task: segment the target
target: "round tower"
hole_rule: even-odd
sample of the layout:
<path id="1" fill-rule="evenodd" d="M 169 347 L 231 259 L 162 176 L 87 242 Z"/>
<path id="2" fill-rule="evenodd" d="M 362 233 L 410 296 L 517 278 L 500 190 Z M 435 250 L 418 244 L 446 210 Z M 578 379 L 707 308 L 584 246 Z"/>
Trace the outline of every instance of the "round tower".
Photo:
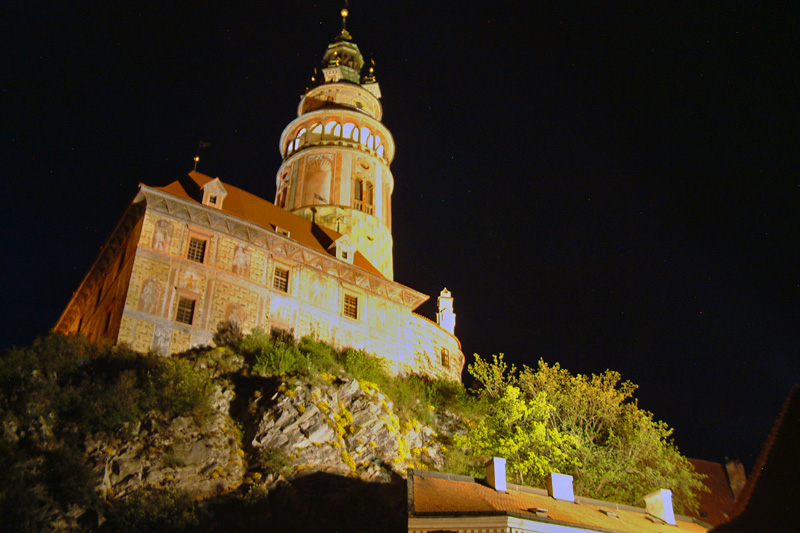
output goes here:
<path id="1" fill-rule="evenodd" d="M 380 121 L 382 117 L 381 95 L 372 64 L 362 78 L 364 59 L 346 28 L 347 9 L 342 9 L 342 31 L 327 48 L 322 60 L 322 79 L 311 79 L 316 85 L 307 90 L 298 107 L 298 117 L 288 124 L 281 135 L 279 148 L 284 159 L 277 173 L 275 204 L 294 213 L 348 236 L 355 247 L 388 279 L 393 279 L 393 267 L 391 225 L 391 197 L 394 183 L 390 168 L 394 153 L 394 142 L 390 132 Z"/>

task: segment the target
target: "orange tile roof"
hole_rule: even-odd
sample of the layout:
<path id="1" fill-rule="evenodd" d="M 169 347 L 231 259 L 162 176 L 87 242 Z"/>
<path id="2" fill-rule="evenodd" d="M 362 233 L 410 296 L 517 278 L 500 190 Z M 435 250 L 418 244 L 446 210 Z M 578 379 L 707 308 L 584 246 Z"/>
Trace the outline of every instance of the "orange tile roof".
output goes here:
<path id="1" fill-rule="evenodd" d="M 334 230 L 314 224 L 310 221 L 277 206 L 268 201 L 227 183 L 220 181 L 227 192 L 221 211 L 266 228 L 274 230 L 276 226 L 288 231 L 291 239 L 317 251 L 333 255 L 329 246 L 342 235 Z M 186 178 L 175 181 L 163 187 L 154 187 L 154 189 L 200 204 L 202 200 L 202 187 L 214 179 L 196 171 L 191 171 Z M 384 277 L 382 273 L 369 262 L 359 251 L 355 253 L 353 265 L 377 276 Z"/>
<path id="2" fill-rule="evenodd" d="M 729 520 L 735 501 L 725 468 L 722 464 L 698 459 L 689 459 L 697 472 L 706 476 L 703 482 L 710 492 L 700 492 L 699 503 L 699 512 L 691 515 L 711 525 L 716 526 Z"/>
<path id="3" fill-rule="evenodd" d="M 511 485 L 505 494 L 470 478 L 415 470 L 408 473 L 410 482 L 409 515 L 413 517 L 510 515 L 535 521 L 557 523 L 602 531 L 633 533 L 651 533 L 664 532 L 666 528 L 678 532 L 706 532 L 707 528 L 690 521 L 678 520 L 677 527 L 656 523 L 649 519 L 643 510 L 624 505 L 577 498 L 580 503 L 557 500 L 547 495 L 546 491 Z M 547 509 L 547 517 L 537 517 L 536 509 Z M 617 518 L 606 515 L 602 510 L 606 510 L 616 514 Z"/>

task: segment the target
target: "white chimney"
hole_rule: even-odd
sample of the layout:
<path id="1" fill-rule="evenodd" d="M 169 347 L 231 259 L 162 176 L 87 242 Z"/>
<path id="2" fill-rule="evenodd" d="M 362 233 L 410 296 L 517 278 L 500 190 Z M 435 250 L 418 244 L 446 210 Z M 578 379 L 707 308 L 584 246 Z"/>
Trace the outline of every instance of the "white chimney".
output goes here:
<path id="1" fill-rule="evenodd" d="M 557 473 L 551 473 L 546 482 L 549 495 L 556 499 L 561 500 L 575 502 L 573 487 L 573 476 Z"/>
<path id="2" fill-rule="evenodd" d="M 506 483 L 506 459 L 494 457 L 486 463 L 486 479 L 488 484 L 496 490 L 502 492 L 506 492 L 507 488 Z"/>
<path id="3" fill-rule="evenodd" d="M 646 512 L 651 515 L 662 520 L 668 524 L 672 525 L 676 525 L 672 502 L 672 492 L 667 489 L 660 489 L 643 497 L 646 504 Z"/>

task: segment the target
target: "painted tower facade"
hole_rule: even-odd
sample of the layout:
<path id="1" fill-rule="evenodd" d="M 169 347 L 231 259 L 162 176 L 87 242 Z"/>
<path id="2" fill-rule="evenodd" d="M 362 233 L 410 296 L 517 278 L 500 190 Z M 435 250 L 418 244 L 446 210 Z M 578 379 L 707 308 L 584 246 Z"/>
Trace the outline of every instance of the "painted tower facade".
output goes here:
<path id="1" fill-rule="evenodd" d="M 391 199 L 394 183 L 390 168 L 395 148 L 391 132 L 381 123 L 382 111 L 380 90 L 371 65 L 363 77 L 364 58 L 345 27 L 347 11 L 342 10 L 343 27 L 341 32 L 328 47 L 322 59 L 322 79 L 304 95 L 298 107 L 298 117 L 283 130 L 279 146 L 284 161 L 277 172 L 275 205 L 349 237 L 351 244 L 360 252 L 388 279 L 393 279 L 393 242 L 391 232 Z"/>

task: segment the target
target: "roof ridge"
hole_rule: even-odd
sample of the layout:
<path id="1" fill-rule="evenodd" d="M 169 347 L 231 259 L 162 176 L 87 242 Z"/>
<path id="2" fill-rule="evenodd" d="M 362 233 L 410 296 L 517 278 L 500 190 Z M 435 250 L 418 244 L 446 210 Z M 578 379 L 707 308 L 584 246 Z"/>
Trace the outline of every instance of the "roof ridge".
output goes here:
<path id="1" fill-rule="evenodd" d="M 744 488 L 731 513 L 731 518 L 729 522 L 734 520 L 742 514 L 746 509 L 755 489 L 758 485 L 761 474 L 766 465 L 778 435 L 780 433 L 785 421 L 786 415 L 791 405 L 794 398 L 800 390 L 800 384 L 794 384 L 784 402 L 777 418 L 768 436 Z"/>

